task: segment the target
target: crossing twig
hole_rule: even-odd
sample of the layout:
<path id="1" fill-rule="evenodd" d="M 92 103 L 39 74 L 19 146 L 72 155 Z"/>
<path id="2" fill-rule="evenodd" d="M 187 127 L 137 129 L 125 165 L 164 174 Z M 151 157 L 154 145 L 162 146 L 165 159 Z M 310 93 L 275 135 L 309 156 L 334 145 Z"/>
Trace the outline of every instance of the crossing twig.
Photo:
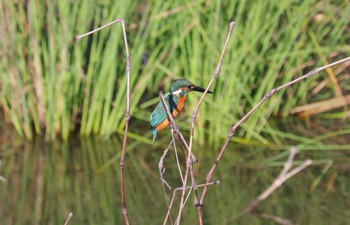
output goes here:
<path id="1" fill-rule="evenodd" d="M 300 82 L 305 79 L 312 77 L 316 75 L 320 72 L 328 68 L 345 62 L 350 60 L 350 56 L 346 58 L 342 59 L 327 65 L 317 68 L 302 76 L 282 85 L 268 92 L 247 114 L 241 118 L 241 120 L 231 127 L 228 133 L 228 135 L 225 142 L 222 147 L 214 163 L 207 175 L 206 182 L 210 182 L 223 155 L 227 149 L 229 143 L 231 139 L 234 135 L 238 127 L 240 127 L 261 105 L 269 99 L 275 94 L 279 91 L 285 88 L 292 86 L 292 85 Z M 201 197 L 199 206 L 203 206 L 206 195 L 208 188 L 209 187 L 204 187 Z M 308 161 L 307 164 L 309 163 Z"/>
<path id="2" fill-rule="evenodd" d="M 312 164 L 312 160 L 309 159 L 305 161 L 300 165 L 291 170 L 293 163 L 295 157 L 298 152 L 298 150 L 295 146 L 290 149 L 290 153 L 288 158 L 284 165 L 283 169 L 279 175 L 269 187 L 260 195 L 257 198 L 254 202 L 250 204 L 250 206 L 246 208 L 244 212 L 247 213 L 252 213 L 259 206 L 261 202 L 268 198 L 276 189 L 283 185 L 283 183 L 304 169 Z"/>

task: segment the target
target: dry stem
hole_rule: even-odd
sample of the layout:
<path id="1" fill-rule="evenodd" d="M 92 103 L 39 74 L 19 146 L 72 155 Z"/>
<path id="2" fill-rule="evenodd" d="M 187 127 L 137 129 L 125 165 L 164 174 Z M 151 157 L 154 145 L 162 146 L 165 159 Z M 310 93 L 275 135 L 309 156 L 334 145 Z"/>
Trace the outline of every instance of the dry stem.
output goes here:
<path id="1" fill-rule="evenodd" d="M 163 177 L 164 171 L 165 173 L 164 159 L 168 152 L 174 140 L 172 141 L 171 141 L 166 149 L 165 149 L 163 154 L 161 158 L 160 159 L 158 166 L 160 175 L 160 178 L 162 182 L 162 187 L 164 195 L 165 200 L 168 208 L 168 212 L 170 209 L 170 204 L 167 195 L 165 186 L 167 186 L 171 191 L 171 187 L 170 186 Z M 172 217 L 170 217 L 171 224 L 173 224 Z"/>
<path id="2" fill-rule="evenodd" d="M 84 37 L 99 31 L 105 28 L 117 23 L 121 23 L 123 32 L 124 40 L 126 55 L 126 61 L 127 83 L 126 107 L 125 119 L 126 117 L 125 129 L 124 133 L 123 146 L 120 162 L 119 164 L 121 172 L 121 192 L 122 202 L 121 211 L 124 217 L 125 223 L 127 225 L 129 225 L 129 221 L 126 202 L 125 176 L 124 170 L 125 162 L 124 164 L 127 144 L 128 131 L 129 127 L 130 115 L 130 80 L 131 62 L 128 45 L 124 19 L 120 18 L 119 18 L 105 25 L 84 34 L 76 36 L 76 40 L 79 40 Z"/>
<path id="3" fill-rule="evenodd" d="M 201 97 L 194 110 L 192 116 L 192 122 L 190 139 L 189 150 L 189 156 L 192 152 L 193 140 L 194 134 L 194 130 L 195 124 L 199 109 L 208 91 L 220 73 L 223 59 L 233 30 L 235 26 L 235 22 L 231 21 L 229 25 L 229 29 L 225 43 L 217 66 L 215 70 L 211 80 L 208 85 L 205 91 Z M 202 204 L 198 197 L 196 195 L 195 197 L 195 204 L 198 210 L 198 214 L 199 224 L 203 224 L 202 208 Z M 185 176 L 186 176 L 188 172 L 187 170 Z M 183 189 L 183 196 L 185 191 Z"/>
<path id="4" fill-rule="evenodd" d="M 70 212 L 64 224 L 65 225 L 67 225 L 69 221 L 73 215 L 73 214 L 74 213 Z"/>
<path id="5" fill-rule="evenodd" d="M 192 188 L 194 189 L 195 197 L 195 205 L 197 205 L 200 224 L 202 224 L 202 218 L 201 205 L 198 198 L 197 187 L 193 171 L 192 148 L 194 129 L 195 122 L 198 112 L 199 108 L 201 105 L 209 89 L 215 80 L 219 75 L 221 68 L 222 63 L 227 47 L 229 41 L 234 27 L 236 22 L 232 21 L 229 26 L 229 31 L 220 57 L 219 62 L 214 72 L 213 77 L 202 96 L 197 105 L 193 113 L 192 118 L 192 126 L 190 140 L 190 145 L 185 144 L 188 151 L 186 158 L 186 169 L 185 176 L 183 180 L 182 194 L 180 204 L 178 215 L 177 219 L 175 224 L 180 224 L 181 216 L 184 205 L 188 198 L 190 193 L 189 192 L 185 199 L 186 192 L 187 180 L 190 175 L 192 183 Z M 163 94 L 160 90 L 159 94 L 163 103 L 163 104 L 166 109 L 171 126 L 175 133 L 180 134 L 179 139 L 186 143 L 183 137 L 172 117 L 172 116 L 164 100 Z M 172 203 L 168 209 L 167 217 L 170 213 Z"/>
<path id="6" fill-rule="evenodd" d="M 181 146 L 185 145 L 189 153 L 187 156 L 186 152 L 182 149 L 186 158 L 186 169 L 185 176 L 183 180 L 183 189 L 180 204 L 178 215 L 175 224 L 180 224 L 182 211 L 185 203 L 185 199 L 188 199 L 188 197 L 185 198 L 185 194 L 186 190 L 188 175 L 189 175 L 189 171 L 192 170 L 193 160 L 193 158 L 195 158 L 192 154 L 191 150 L 188 148 L 188 144 L 186 142 L 173 117 L 166 102 L 165 101 L 163 92 L 160 89 L 159 94 L 159 95 L 163 104 L 163 105 L 166 110 L 168 118 L 170 122 L 171 129 L 174 131 Z M 195 179 L 192 175 L 192 181 L 195 182 Z M 171 209 L 172 205 L 171 203 L 169 210 Z"/>
<path id="7" fill-rule="evenodd" d="M 239 121 L 234 125 L 231 127 L 226 140 L 212 167 L 208 173 L 207 175 L 206 182 L 210 182 L 223 155 L 224 154 L 231 139 L 235 133 L 236 129 L 241 126 L 241 124 L 247 120 L 250 116 L 250 115 L 256 111 L 258 107 L 259 107 L 276 93 L 281 90 L 287 87 L 289 87 L 296 83 L 297 83 L 307 78 L 309 78 L 317 74 L 321 71 L 333 66 L 340 64 L 349 60 L 350 60 L 350 56 L 341 60 L 335 62 L 315 69 L 304 75 L 278 87 L 268 92 L 246 115 Z M 203 206 L 208 187 L 204 187 L 201 197 L 200 202 L 200 206 Z M 307 164 L 310 163 L 309 161 Z"/>
<path id="8" fill-rule="evenodd" d="M 174 119 L 166 102 L 165 103 L 164 95 L 162 90 L 159 90 L 159 96 L 167 113 L 168 118 L 170 122 L 171 129 L 173 129 L 180 143 L 181 143 L 187 148 L 185 149 L 189 149 L 188 145 L 182 134 L 177 125 Z"/>
<path id="9" fill-rule="evenodd" d="M 288 219 L 273 215 L 264 213 L 258 215 L 262 218 L 263 218 L 272 220 L 278 224 L 285 225 L 295 225 L 292 221 L 288 220 Z"/>
<path id="10" fill-rule="evenodd" d="M 298 148 L 292 147 L 288 158 L 284 165 L 283 169 L 279 175 L 269 187 L 260 195 L 258 197 L 247 209 L 246 207 L 245 213 L 252 213 L 260 204 L 263 201 L 267 198 L 278 188 L 286 181 L 304 169 L 312 164 L 312 160 L 309 159 L 305 161 L 300 165 L 291 170 L 295 156 L 298 152 Z"/>
<path id="11" fill-rule="evenodd" d="M 161 179 L 164 192 L 165 192 L 165 188 L 164 185 L 166 185 L 169 189 L 170 191 L 171 189 L 170 185 L 166 182 L 166 181 L 163 176 L 163 175 L 165 171 L 164 161 L 165 157 L 167 154 L 169 150 L 171 145 L 174 142 L 170 142 L 167 148 L 164 150 L 163 155 L 162 155 L 158 164 L 158 167 L 160 175 L 160 179 Z"/>
<path id="12" fill-rule="evenodd" d="M 179 187 L 174 189 L 173 192 L 172 198 L 169 206 L 168 209 L 166 216 L 164 220 L 163 225 L 166 225 L 168 219 L 170 215 L 172 206 L 173 206 L 174 202 L 177 192 L 182 190 L 185 189 L 190 189 L 194 187 L 192 186 L 191 186 L 184 187 Z M 202 184 L 196 186 L 195 188 L 199 188 L 208 186 L 216 184 L 220 184 L 220 181 L 218 180 L 208 183 Z"/>

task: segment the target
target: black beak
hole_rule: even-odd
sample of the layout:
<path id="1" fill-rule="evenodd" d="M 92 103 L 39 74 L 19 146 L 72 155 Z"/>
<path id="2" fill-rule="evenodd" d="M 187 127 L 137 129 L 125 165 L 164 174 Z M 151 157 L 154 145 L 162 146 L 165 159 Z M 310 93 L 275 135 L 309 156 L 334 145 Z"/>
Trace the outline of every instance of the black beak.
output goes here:
<path id="1" fill-rule="evenodd" d="M 205 92 L 205 89 L 201 87 L 197 86 L 194 85 L 192 89 L 194 91 L 201 92 Z M 207 93 L 213 94 L 213 92 L 209 90 L 208 91 Z"/>

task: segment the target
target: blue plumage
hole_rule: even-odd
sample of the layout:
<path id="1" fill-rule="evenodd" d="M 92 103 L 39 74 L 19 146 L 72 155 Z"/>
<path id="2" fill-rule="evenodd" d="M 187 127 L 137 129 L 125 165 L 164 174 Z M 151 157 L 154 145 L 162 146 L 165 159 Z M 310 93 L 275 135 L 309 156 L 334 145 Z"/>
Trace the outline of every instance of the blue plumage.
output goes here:
<path id="1" fill-rule="evenodd" d="M 171 113 L 175 117 L 181 112 L 185 103 L 187 99 L 187 92 L 193 91 L 204 92 L 204 89 L 195 85 L 189 81 L 185 79 L 178 79 L 173 82 L 171 86 L 171 91 L 164 96 L 164 99 L 168 106 Z M 150 131 L 153 135 L 153 141 L 154 143 L 157 135 L 157 132 L 163 129 L 169 125 L 166 109 L 163 105 L 162 101 L 160 101 L 157 106 L 152 113 L 150 117 Z M 208 91 L 209 94 L 214 92 Z"/>
<path id="2" fill-rule="evenodd" d="M 152 113 L 150 117 L 150 123 L 151 127 L 150 128 L 151 132 L 153 135 L 153 141 L 154 143 L 157 135 L 157 127 L 167 119 L 167 113 L 162 102 L 163 101 L 160 101 L 155 109 Z M 169 93 L 167 93 L 164 97 L 165 102 L 166 102 L 171 113 L 173 113 L 179 101 L 180 96 L 174 96 L 173 94 Z"/>

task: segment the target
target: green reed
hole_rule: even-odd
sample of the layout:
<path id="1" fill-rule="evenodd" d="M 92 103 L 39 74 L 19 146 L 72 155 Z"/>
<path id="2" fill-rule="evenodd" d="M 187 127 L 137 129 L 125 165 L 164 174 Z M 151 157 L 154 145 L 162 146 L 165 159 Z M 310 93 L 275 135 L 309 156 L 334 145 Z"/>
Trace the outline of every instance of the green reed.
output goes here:
<path id="1" fill-rule="evenodd" d="M 119 18 L 125 18 L 132 62 L 131 81 L 131 108 L 134 124 L 131 131 L 137 139 L 142 139 L 147 130 L 148 117 L 159 100 L 157 95 L 159 86 L 168 92 L 171 79 L 184 77 L 203 87 L 209 82 L 218 60 L 230 19 L 237 22 L 223 65 L 221 74 L 214 85 L 215 95 L 207 97 L 200 111 L 195 137 L 200 143 L 208 142 L 217 147 L 226 135 L 230 126 L 259 101 L 269 90 L 322 64 L 324 59 L 332 60 L 344 56 L 350 49 L 347 45 L 350 37 L 346 31 L 350 22 L 348 1 L 336 3 L 313 1 L 202 1 L 152 1 L 148 2 L 126 1 L 122 3 L 105 1 L 94 2 L 48 1 L 39 0 L 26 3 L 10 2 L 1 2 L 0 32 L 2 36 L 1 49 L 2 60 L 0 64 L 1 82 L 1 103 L 8 118 L 21 136 L 31 138 L 36 134 L 45 134 L 47 139 L 54 139 L 59 136 L 66 140 L 72 131 L 79 130 L 82 135 L 94 134 L 108 138 L 113 132 L 122 132 L 124 124 L 126 84 L 125 75 L 125 55 L 121 27 L 117 25 L 78 42 L 73 41 L 75 36 Z M 324 72 L 316 79 L 306 81 L 276 95 L 248 120 L 238 135 L 264 143 L 269 143 L 267 136 L 272 136 L 277 143 L 281 137 L 270 131 L 275 128 L 267 118 L 278 115 L 287 117 L 291 108 L 297 105 L 309 102 L 308 93 L 320 81 L 328 78 Z M 178 120 L 181 128 L 189 129 L 188 121 L 199 95 L 191 93 L 185 115 Z M 327 88 L 313 99 L 321 99 L 336 95 L 331 82 Z"/>

